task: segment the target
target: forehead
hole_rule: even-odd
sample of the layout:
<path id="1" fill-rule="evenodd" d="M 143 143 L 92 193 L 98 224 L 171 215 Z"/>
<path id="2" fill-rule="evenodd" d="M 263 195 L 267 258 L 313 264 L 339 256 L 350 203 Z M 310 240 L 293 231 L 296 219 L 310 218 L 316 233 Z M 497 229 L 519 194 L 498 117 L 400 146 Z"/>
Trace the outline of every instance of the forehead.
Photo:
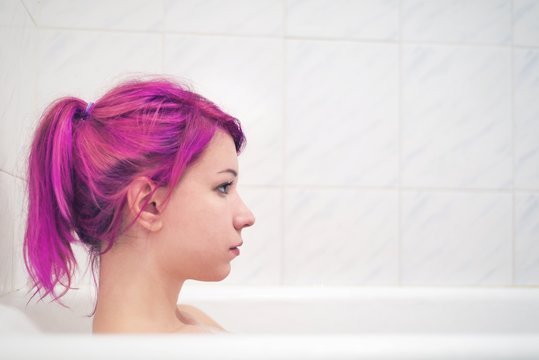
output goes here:
<path id="1" fill-rule="evenodd" d="M 199 157 L 190 167 L 190 172 L 206 172 L 210 171 L 216 173 L 224 169 L 229 168 L 233 169 L 237 171 L 237 155 L 234 142 L 231 136 L 221 129 L 217 129 L 214 135 L 204 150 Z"/>

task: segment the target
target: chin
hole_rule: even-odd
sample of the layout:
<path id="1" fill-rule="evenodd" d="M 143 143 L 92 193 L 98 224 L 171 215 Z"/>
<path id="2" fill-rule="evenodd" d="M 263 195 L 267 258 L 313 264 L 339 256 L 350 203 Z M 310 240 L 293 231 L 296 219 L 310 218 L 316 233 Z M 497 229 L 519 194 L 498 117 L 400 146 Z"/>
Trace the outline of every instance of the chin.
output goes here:
<path id="1" fill-rule="evenodd" d="M 216 282 L 224 280 L 230 273 L 231 271 L 231 267 L 229 263 L 228 265 L 224 266 L 223 267 L 218 269 L 213 269 L 216 271 L 209 273 L 203 273 L 198 277 L 193 280 L 203 281 Z"/>

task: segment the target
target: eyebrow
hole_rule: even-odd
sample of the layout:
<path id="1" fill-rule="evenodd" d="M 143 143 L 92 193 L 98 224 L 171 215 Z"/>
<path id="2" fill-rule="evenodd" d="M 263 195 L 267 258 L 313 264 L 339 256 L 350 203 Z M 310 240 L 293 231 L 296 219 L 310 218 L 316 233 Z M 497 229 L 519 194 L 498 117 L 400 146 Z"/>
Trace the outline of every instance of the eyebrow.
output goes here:
<path id="1" fill-rule="evenodd" d="M 229 168 L 230 169 L 221 170 L 223 171 L 218 172 L 219 174 L 222 173 L 230 173 L 235 177 L 237 177 L 237 171 L 234 170 Z"/>

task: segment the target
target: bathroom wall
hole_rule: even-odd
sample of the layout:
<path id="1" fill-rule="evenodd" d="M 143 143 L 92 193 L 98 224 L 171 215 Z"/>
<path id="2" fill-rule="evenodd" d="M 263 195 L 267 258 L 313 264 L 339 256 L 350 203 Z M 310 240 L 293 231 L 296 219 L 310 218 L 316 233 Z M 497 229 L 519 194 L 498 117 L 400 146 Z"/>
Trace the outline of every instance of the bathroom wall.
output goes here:
<path id="1" fill-rule="evenodd" d="M 24 163 L 24 145 L 35 122 L 36 106 L 36 92 L 35 83 L 37 76 L 35 61 L 35 42 L 37 38 L 37 27 L 21 2 L 13 0 L 0 0 L 0 159 L 0 294 L 4 294 L 23 285 L 26 277 L 22 260 L 22 239 L 24 232 L 25 201 L 24 188 L 25 184 Z"/>
<path id="2" fill-rule="evenodd" d="M 121 79 L 143 73 L 171 74 L 243 121 L 249 145 L 240 157 L 240 191 L 258 218 L 255 227 L 244 230 L 244 245 L 223 285 L 397 286 L 539 286 L 539 50 L 539 0 L 471 0 L 467 1 L 371 0 L 161 0 L 70 1 L 0 0 L 1 40 L 0 182 L 3 204 L 0 221 L 5 234 L 0 241 L 0 282 L 2 294 L 24 285 L 26 275 L 20 256 L 24 219 L 25 154 L 32 129 L 45 105 L 59 96 L 72 95 L 92 102 Z M 82 262 L 85 254 L 77 248 Z"/>

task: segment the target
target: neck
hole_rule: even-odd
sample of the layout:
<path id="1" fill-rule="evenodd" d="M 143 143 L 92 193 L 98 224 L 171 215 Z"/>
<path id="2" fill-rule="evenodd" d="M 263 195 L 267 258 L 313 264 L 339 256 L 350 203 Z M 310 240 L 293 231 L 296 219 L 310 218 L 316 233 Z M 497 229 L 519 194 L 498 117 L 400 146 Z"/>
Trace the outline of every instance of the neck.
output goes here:
<path id="1" fill-rule="evenodd" d="M 178 296 L 184 281 L 180 281 L 168 278 L 161 273 L 155 263 L 150 249 L 133 239 L 123 243 L 119 241 L 106 253 L 100 256 L 99 283 L 96 310 L 93 323 L 93 332 L 162 332 L 175 331 L 183 325 L 177 316 L 177 306 Z"/>

